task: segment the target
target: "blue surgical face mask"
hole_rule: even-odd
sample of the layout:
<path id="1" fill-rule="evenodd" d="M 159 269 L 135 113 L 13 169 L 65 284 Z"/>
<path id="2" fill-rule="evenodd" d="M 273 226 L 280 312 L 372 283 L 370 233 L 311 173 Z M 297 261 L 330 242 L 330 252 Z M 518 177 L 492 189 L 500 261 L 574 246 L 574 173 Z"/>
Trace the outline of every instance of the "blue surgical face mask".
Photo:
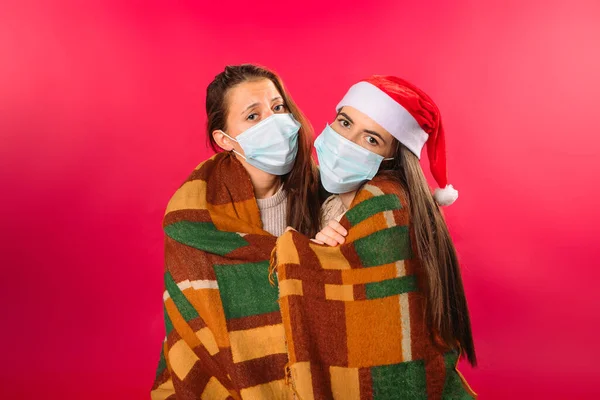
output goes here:
<path id="1" fill-rule="evenodd" d="M 317 151 L 321 180 L 324 187 L 330 193 L 338 194 L 350 192 L 359 188 L 363 183 L 372 179 L 377 173 L 383 160 L 390 160 L 368 150 L 345 138 L 327 125 L 324 130 L 315 141 L 315 147 Z"/>
<path id="2" fill-rule="evenodd" d="M 274 114 L 238 135 L 235 139 L 222 131 L 224 135 L 234 141 L 238 142 L 245 154 L 245 156 L 235 151 L 234 152 L 244 159 L 251 165 L 261 170 L 271 174 L 280 176 L 289 173 L 292 169 L 298 150 L 298 134 L 301 124 L 295 120 L 292 114 Z"/>

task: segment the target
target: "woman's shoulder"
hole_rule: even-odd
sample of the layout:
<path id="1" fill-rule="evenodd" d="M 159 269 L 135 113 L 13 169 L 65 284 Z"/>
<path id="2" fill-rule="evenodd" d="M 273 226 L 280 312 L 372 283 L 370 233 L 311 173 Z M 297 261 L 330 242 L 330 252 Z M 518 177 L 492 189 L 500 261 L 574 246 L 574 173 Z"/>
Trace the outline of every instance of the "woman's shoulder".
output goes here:
<path id="1" fill-rule="evenodd" d="M 371 210 L 375 211 L 408 209 L 408 197 L 401 183 L 396 179 L 385 176 L 377 176 L 364 184 L 357 193 L 347 213 L 360 214 L 364 211 Z"/>
<path id="2" fill-rule="evenodd" d="M 387 196 L 394 195 L 400 199 L 401 203 L 405 204 L 408 198 L 406 190 L 399 180 L 384 175 L 382 176 L 377 176 L 363 186 L 360 192 L 366 192 L 364 195 L 368 197 Z"/>
<path id="3" fill-rule="evenodd" d="M 215 154 L 204 160 L 200 162 L 188 176 L 188 181 L 191 180 L 202 179 L 204 180 L 212 174 L 218 166 L 220 166 L 225 161 L 230 158 L 228 153 L 224 152 L 220 152 Z"/>
<path id="4" fill-rule="evenodd" d="M 233 174 L 232 168 L 226 165 L 231 157 L 226 153 L 218 153 L 203 161 L 189 173 L 187 177 L 179 186 L 170 199 L 167 205 L 166 214 L 176 209 L 185 208 L 206 208 L 202 205 L 206 202 L 206 191 L 210 181 L 219 179 L 222 181 L 234 179 L 229 175 Z"/>
<path id="5" fill-rule="evenodd" d="M 334 194 L 328 197 L 324 202 L 321 208 L 321 219 L 322 229 L 328 222 L 328 221 L 333 219 L 338 220 L 347 210 L 342 201 L 339 195 Z"/>
<path id="6" fill-rule="evenodd" d="M 323 210 L 324 209 L 330 207 L 335 204 L 340 203 L 341 203 L 341 199 L 339 195 L 335 194 L 333 194 L 326 198 L 322 205 Z"/>

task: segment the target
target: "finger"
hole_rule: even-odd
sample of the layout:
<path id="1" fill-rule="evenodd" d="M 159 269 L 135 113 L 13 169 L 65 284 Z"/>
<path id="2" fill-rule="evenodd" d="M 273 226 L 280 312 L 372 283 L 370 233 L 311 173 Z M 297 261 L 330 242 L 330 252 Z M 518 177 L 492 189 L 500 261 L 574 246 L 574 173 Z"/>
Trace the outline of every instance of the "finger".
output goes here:
<path id="1" fill-rule="evenodd" d="M 343 236 L 347 236 L 348 232 L 347 231 L 339 222 L 334 219 L 333 219 L 328 222 L 328 226 L 338 233 Z"/>
<path id="2" fill-rule="evenodd" d="M 327 236 L 335 240 L 340 244 L 342 244 L 345 242 L 345 238 L 329 226 L 326 226 L 321 232 Z"/>
<path id="3" fill-rule="evenodd" d="M 338 245 L 338 243 L 337 241 L 321 232 L 320 232 L 316 235 L 316 239 L 330 246 L 334 247 Z"/>
<path id="4" fill-rule="evenodd" d="M 316 239 L 309 239 L 313 242 L 321 245 L 324 245 L 325 243 Z"/>
<path id="5" fill-rule="evenodd" d="M 286 226 L 285 232 L 291 231 L 295 231 L 295 229 L 293 227 L 289 226 L 287 228 Z"/>

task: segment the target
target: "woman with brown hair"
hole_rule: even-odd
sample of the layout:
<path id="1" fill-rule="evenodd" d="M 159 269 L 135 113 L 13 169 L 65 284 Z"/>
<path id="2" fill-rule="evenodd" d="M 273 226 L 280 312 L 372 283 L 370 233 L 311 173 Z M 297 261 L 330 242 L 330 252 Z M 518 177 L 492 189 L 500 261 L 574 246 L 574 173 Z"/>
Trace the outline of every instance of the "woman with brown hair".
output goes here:
<path id="1" fill-rule="evenodd" d="M 323 228 L 313 240 L 291 229 L 278 240 L 273 271 L 277 271 L 281 306 L 289 358 L 289 381 L 300 399 L 441 399 L 468 399 L 476 397 L 455 367 L 461 354 L 475 366 L 476 357 L 467 305 L 457 256 L 439 205 L 450 205 L 458 196 L 457 191 L 447 184 L 444 131 L 438 108 L 428 95 L 407 81 L 391 76 L 375 76 L 353 85 L 336 108 L 337 117 L 315 141 L 322 185 L 332 194 L 322 206 Z M 441 187 L 432 195 L 418 160 L 426 145 L 432 174 Z"/>
<path id="2" fill-rule="evenodd" d="M 208 86 L 206 99 L 207 135 L 214 151 L 224 150 L 199 165 L 173 196 L 168 204 L 163 223 L 165 234 L 165 273 L 164 312 L 166 336 L 152 393 L 152 399 L 287 398 L 291 392 L 285 384 L 286 346 L 277 298 L 279 293 L 268 281 L 269 261 L 277 239 L 288 225 L 312 238 L 319 229 L 318 171 L 311 158 L 312 129 L 275 73 L 253 65 L 227 66 Z"/>

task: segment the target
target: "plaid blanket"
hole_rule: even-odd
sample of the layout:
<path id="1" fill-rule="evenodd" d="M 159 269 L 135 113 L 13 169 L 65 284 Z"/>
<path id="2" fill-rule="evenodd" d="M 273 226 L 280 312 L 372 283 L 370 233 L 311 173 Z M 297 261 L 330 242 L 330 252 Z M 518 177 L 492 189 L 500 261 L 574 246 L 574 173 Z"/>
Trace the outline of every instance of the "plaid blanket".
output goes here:
<path id="1" fill-rule="evenodd" d="M 290 382 L 301 400 L 321 399 L 471 399 L 476 397 L 456 369 L 458 353 L 442 345 L 440 340 L 432 339 L 424 319 L 424 297 L 418 288 L 418 269 L 407 207 L 407 196 L 396 183 L 377 178 L 361 189 L 341 223 L 348 231 L 346 242 L 336 248 L 316 244 L 293 230 L 279 237 L 276 248 L 276 269 L 279 283 L 280 303 L 288 349 Z"/>
<path id="2" fill-rule="evenodd" d="M 262 230 L 262 224 L 251 181 L 243 166 L 233 157 L 226 153 L 221 153 L 202 163 L 172 197 L 167 207 L 163 225 L 165 233 L 164 315 L 166 335 L 151 395 L 153 399 L 288 399 L 291 392 L 285 381 L 285 367 L 288 361 L 282 321 L 278 303 L 278 290 L 269 283 L 268 275 L 270 258 L 277 238 Z"/>

